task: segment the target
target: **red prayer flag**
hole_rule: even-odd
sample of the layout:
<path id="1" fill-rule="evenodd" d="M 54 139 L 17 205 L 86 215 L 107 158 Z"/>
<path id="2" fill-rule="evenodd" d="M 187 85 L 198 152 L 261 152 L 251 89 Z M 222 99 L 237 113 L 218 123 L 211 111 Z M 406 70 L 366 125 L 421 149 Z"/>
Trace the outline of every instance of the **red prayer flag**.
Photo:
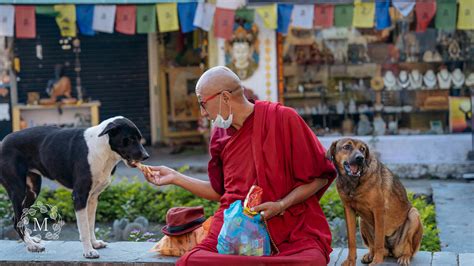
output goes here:
<path id="1" fill-rule="evenodd" d="M 134 5 L 117 5 L 116 10 L 116 28 L 115 26 L 116 31 L 125 34 L 131 35 L 135 34 L 136 22 L 136 6 Z"/>
<path id="2" fill-rule="evenodd" d="M 316 27 L 329 28 L 333 26 L 334 16 L 334 5 L 328 4 L 316 4 L 314 7 L 314 26 Z"/>
<path id="3" fill-rule="evenodd" d="M 418 0 L 416 3 L 415 9 L 417 24 L 416 31 L 419 32 L 425 32 L 428 26 L 435 15 L 436 13 L 436 0 Z"/>
<path id="4" fill-rule="evenodd" d="M 15 20 L 16 38 L 26 39 L 31 38 L 36 38 L 36 29 L 35 10 L 35 6 L 15 6 Z"/>
<path id="5" fill-rule="evenodd" d="M 216 37 L 218 37 L 226 39 L 231 39 L 232 37 L 233 28 L 234 22 L 235 10 L 226 9 L 220 8 L 216 8 L 215 14 L 214 17 L 214 32 Z"/>

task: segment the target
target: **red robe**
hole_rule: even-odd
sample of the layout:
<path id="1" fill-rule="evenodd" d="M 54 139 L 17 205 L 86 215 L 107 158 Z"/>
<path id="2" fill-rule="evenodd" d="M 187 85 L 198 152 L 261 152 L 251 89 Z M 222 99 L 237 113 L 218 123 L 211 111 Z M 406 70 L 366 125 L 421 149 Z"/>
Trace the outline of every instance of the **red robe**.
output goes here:
<path id="1" fill-rule="evenodd" d="M 325 157 L 325 150 L 311 130 L 294 110 L 275 103 L 256 101 L 254 111 L 246 120 L 240 129 L 217 129 L 213 131 L 210 146 L 211 158 L 208 169 L 210 181 L 214 190 L 222 195 L 219 208 L 215 215 L 207 238 L 199 245 L 178 261 L 178 265 L 212 265 L 212 261 L 228 265 L 241 263 L 250 264 L 256 263 L 274 264 L 315 265 L 328 264 L 331 251 L 331 235 L 330 228 L 319 204 L 319 200 L 336 176 L 336 172 L 332 164 Z M 276 216 L 268 221 L 269 232 L 279 251 L 278 256 L 264 257 L 252 257 L 223 255 L 217 254 L 217 238 L 223 223 L 223 211 L 236 200 L 243 200 L 252 185 L 257 184 L 263 188 L 263 202 L 276 201 L 283 198 L 298 186 L 312 182 L 316 178 L 324 178 L 330 180 L 326 186 L 302 203 L 289 207 L 283 216 Z"/>

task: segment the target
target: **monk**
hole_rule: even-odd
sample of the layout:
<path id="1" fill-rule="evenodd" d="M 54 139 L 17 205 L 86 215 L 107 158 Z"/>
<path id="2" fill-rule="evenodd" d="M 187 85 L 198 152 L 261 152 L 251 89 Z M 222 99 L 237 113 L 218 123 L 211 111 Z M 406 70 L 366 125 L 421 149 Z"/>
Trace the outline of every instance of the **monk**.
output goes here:
<path id="1" fill-rule="evenodd" d="M 244 95 L 243 87 L 238 76 L 226 67 L 219 66 L 210 69 L 201 76 L 196 85 L 196 93 L 203 116 L 213 121 L 213 127 L 210 143 L 211 158 L 208 165 L 209 181 L 203 181 L 182 174 L 165 166 L 152 167 L 152 172 L 146 176 L 148 181 L 158 186 L 172 184 L 179 186 L 202 198 L 220 202 L 220 207 L 215 214 L 207 237 L 197 246 L 178 260 L 178 265 L 327 265 L 331 251 L 331 231 L 318 201 L 336 176 L 335 168 L 324 156 L 325 150 L 311 130 L 294 110 L 276 103 L 261 101 L 250 102 Z M 223 212 L 236 200 L 244 200 L 250 188 L 254 183 L 263 189 L 262 204 L 253 208 L 267 221 L 269 234 L 272 240 L 272 256 L 258 257 L 217 254 L 218 235 L 223 224 Z"/>

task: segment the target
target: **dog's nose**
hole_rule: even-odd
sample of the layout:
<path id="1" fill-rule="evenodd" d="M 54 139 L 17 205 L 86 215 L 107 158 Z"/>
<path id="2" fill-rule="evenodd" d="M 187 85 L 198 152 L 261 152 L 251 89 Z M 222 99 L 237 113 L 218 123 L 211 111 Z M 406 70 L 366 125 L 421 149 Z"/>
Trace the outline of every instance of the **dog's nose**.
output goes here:
<path id="1" fill-rule="evenodd" d="M 142 159 L 143 161 L 149 159 L 147 158 L 151 158 L 150 157 L 148 153 L 144 153 L 142 156 Z"/>
<path id="2" fill-rule="evenodd" d="M 355 159 L 357 163 L 363 163 L 364 159 L 365 158 L 361 155 L 357 155 Z"/>

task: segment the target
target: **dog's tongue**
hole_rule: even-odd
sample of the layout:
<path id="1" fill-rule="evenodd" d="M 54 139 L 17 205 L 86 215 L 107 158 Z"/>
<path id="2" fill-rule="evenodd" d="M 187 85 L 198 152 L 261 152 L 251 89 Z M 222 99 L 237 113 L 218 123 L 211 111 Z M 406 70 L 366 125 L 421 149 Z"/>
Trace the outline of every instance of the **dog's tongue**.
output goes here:
<path id="1" fill-rule="evenodd" d="M 356 174 L 358 171 L 358 165 L 352 164 L 351 163 L 350 168 L 352 174 Z"/>

